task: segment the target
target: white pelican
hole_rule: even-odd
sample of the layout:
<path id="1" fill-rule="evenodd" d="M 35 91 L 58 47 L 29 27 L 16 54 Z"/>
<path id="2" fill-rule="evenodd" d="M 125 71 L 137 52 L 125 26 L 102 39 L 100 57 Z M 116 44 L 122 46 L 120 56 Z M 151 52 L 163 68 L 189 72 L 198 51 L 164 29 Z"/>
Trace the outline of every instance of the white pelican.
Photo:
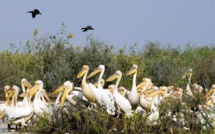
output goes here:
<path id="1" fill-rule="evenodd" d="M 57 94 L 58 92 L 58 95 L 55 101 L 55 104 L 54 105 L 60 104 L 60 100 L 62 95 L 63 87 L 62 86 L 58 87 L 54 92 L 53 90 L 52 94 Z M 60 90 L 60 92 L 56 91 L 59 90 Z M 62 91 L 61 89 L 62 87 Z"/>
<path id="2" fill-rule="evenodd" d="M 161 101 L 163 98 L 170 96 L 170 95 L 169 91 L 173 90 L 174 87 L 172 86 L 167 86 L 169 87 L 165 86 L 161 86 L 157 89 L 154 89 L 154 91 L 150 93 L 146 96 L 145 95 L 145 99 L 152 101 L 151 100 L 153 96 L 154 101 L 153 99 L 154 103 L 153 104 L 157 106 L 158 106 L 158 105 Z M 150 91 L 149 89 L 148 91 Z"/>
<path id="3" fill-rule="evenodd" d="M 133 77 L 132 88 L 129 94 L 128 95 L 127 99 L 129 100 L 132 106 L 132 110 L 134 110 L 134 112 L 139 104 L 140 99 L 137 91 L 136 83 L 137 69 L 138 67 L 135 63 L 133 66 L 126 75 L 130 75 L 134 74 Z"/>
<path id="4" fill-rule="evenodd" d="M 21 84 L 23 92 L 23 93 L 18 96 L 23 97 L 23 101 L 22 102 L 18 102 L 17 105 L 19 107 L 26 106 L 27 100 L 26 90 L 25 87 L 27 87 L 27 90 L 30 90 L 30 102 L 32 97 L 36 92 L 35 89 L 32 89 L 32 85 L 24 78 L 21 80 Z M 46 93 L 45 89 L 42 89 L 41 94 L 40 96 L 42 101 L 47 105 L 48 105 L 47 101 L 50 102 L 50 100 L 47 94 Z"/>
<path id="5" fill-rule="evenodd" d="M 122 111 L 129 117 L 133 114 L 132 113 L 131 107 L 132 108 L 130 103 L 124 96 L 119 93 L 118 93 L 117 89 L 118 91 L 118 86 L 122 76 L 122 74 L 120 70 L 117 70 L 113 75 L 109 77 L 106 81 L 112 81 L 116 79 L 117 79 L 115 87 L 114 85 L 110 85 L 109 88 L 113 89 L 113 96 L 116 103 L 119 108 L 123 110 Z"/>
<path id="6" fill-rule="evenodd" d="M 203 88 L 202 86 L 197 84 L 198 83 L 194 83 L 193 85 L 192 83 L 192 88 L 193 90 L 198 92 L 201 93 L 202 93 L 204 89 Z"/>
<path id="7" fill-rule="evenodd" d="M 154 106 L 154 101 L 153 99 L 153 104 L 151 104 L 151 99 L 146 99 L 145 97 L 145 93 L 150 93 L 152 91 L 156 91 L 151 89 L 150 90 L 146 90 L 140 94 L 140 102 L 139 103 L 142 108 L 147 111 L 149 111 L 153 110 L 153 112 L 156 108 L 157 109 L 155 105 Z M 148 87 L 150 84 L 150 82 L 146 82 L 146 85 L 144 86 Z"/>
<path id="8" fill-rule="evenodd" d="M 182 79 L 188 78 L 188 82 L 186 87 L 187 93 L 188 95 L 192 96 L 193 94 L 190 87 L 192 74 L 192 69 L 189 69 L 182 77 Z"/>
<path id="9" fill-rule="evenodd" d="M 24 94 L 19 95 L 23 97 L 23 100 L 19 102 L 17 102 L 17 107 L 29 106 L 28 105 L 27 95 L 25 95 L 26 91 L 25 87 L 27 87 L 27 90 L 31 88 L 32 86 L 24 77 L 21 81 L 21 85 L 23 93 Z"/>
<path id="10" fill-rule="evenodd" d="M 156 125 L 157 123 L 158 118 L 159 120 L 159 112 L 158 108 L 154 109 L 153 110 L 154 102 L 154 98 L 156 97 L 153 97 L 150 103 L 150 107 L 151 111 L 150 109 L 150 115 L 148 115 L 146 123 L 151 124 L 149 125 L 153 124 Z"/>
<path id="11" fill-rule="evenodd" d="M 35 115 L 39 118 L 43 118 L 46 117 L 50 122 L 51 120 L 51 115 L 53 114 L 52 107 L 48 104 L 43 102 L 45 101 L 41 100 L 41 94 L 43 90 L 43 82 L 41 80 L 37 80 L 35 83 L 35 84 L 30 90 L 34 91 L 35 92 L 36 90 L 36 92 L 33 102 L 33 107 Z M 31 93 L 33 94 L 35 93 Z"/>
<path id="12" fill-rule="evenodd" d="M 208 92 L 206 93 L 205 98 L 206 99 L 211 96 L 214 95 L 215 91 L 215 84 L 213 84 Z"/>
<path id="13" fill-rule="evenodd" d="M 150 89 L 153 85 L 152 80 L 149 78 L 142 78 L 142 82 L 140 83 L 136 86 L 138 90 L 138 92 L 142 93 L 143 92 L 148 89 Z M 149 83 L 147 87 L 146 85 L 147 81 Z"/>
<path id="14" fill-rule="evenodd" d="M 10 98 L 8 98 L 8 93 L 10 90 L 10 86 L 8 85 L 4 87 L 5 94 L 6 100 L 4 103 L 0 104 L 0 119 L 3 119 L 3 121 L 6 116 L 5 109 L 8 105 L 9 107 L 11 103 Z"/>
<path id="15" fill-rule="evenodd" d="M 97 88 L 91 83 L 89 83 L 89 86 L 91 90 L 95 96 L 96 99 L 100 106 L 105 107 L 107 112 L 111 115 L 115 115 L 115 111 L 116 111 L 114 99 L 112 93 L 107 89 L 103 89 L 101 84 L 101 80 L 105 70 L 105 66 L 103 65 L 99 65 L 98 68 L 97 68 L 86 78 L 89 78 L 93 76 L 98 73 L 100 73 L 98 80 L 98 88 Z"/>
<path id="16" fill-rule="evenodd" d="M 73 91 L 72 94 L 68 94 L 74 87 L 74 83 L 70 82 L 71 81 L 66 81 L 66 83 L 65 81 L 63 85 L 64 89 L 63 94 L 61 100 L 60 106 L 62 107 L 64 103 L 65 99 L 69 102 L 74 106 L 75 106 L 79 107 L 79 103 L 85 101 L 87 103 L 89 102 L 85 99 L 84 101 L 83 98 L 84 97 L 82 93 L 83 92 L 79 92 L 79 94 L 73 94 Z"/>
<path id="17" fill-rule="evenodd" d="M 78 73 L 77 78 L 79 78 L 83 77 L 82 79 L 81 86 L 83 94 L 90 103 L 94 103 L 95 101 L 95 95 L 94 95 L 89 87 L 88 83 L 86 81 L 87 75 L 89 70 L 89 66 L 87 65 L 83 65 L 83 66 L 82 70 Z M 88 109 L 92 110 L 91 109 L 93 108 L 88 107 Z"/>
<path id="18" fill-rule="evenodd" d="M 206 93 L 205 98 L 206 100 L 205 104 L 206 102 L 205 107 L 212 109 L 213 109 L 213 107 L 215 103 L 214 104 L 215 100 L 215 84 L 211 86 L 210 90 Z"/>
<path id="19" fill-rule="evenodd" d="M 64 82 L 63 86 L 60 87 L 53 92 L 53 94 L 64 92 L 63 93 L 61 100 L 62 99 L 66 100 L 65 99 L 73 105 L 73 106 L 81 108 L 79 107 L 82 107 L 87 108 L 84 106 L 80 105 L 80 103 L 88 104 L 88 101 L 84 96 L 82 92 L 82 90 L 77 90 L 77 89 L 73 91 L 74 87 L 74 83 L 69 82 L 71 81 L 67 81 L 65 82 Z M 59 100 L 59 99 L 58 97 L 55 103 L 57 104 Z M 61 107 L 62 107 L 64 102 L 65 101 L 61 102 Z"/>
<path id="20" fill-rule="evenodd" d="M 19 87 L 18 87 L 14 85 L 11 89 L 15 91 L 10 93 L 13 93 L 12 101 L 12 105 L 10 107 L 6 107 L 6 109 L 5 110 L 8 117 L 8 124 L 21 125 L 22 127 L 26 127 L 27 126 L 26 122 L 30 120 L 34 113 L 29 100 L 29 91 L 27 90 L 28 97 L 27 102 L 28 100 L 28 104 L 24 107 L 18 107 L 16 106 L 17 102 L 17 98 L 19 91 Z"/>

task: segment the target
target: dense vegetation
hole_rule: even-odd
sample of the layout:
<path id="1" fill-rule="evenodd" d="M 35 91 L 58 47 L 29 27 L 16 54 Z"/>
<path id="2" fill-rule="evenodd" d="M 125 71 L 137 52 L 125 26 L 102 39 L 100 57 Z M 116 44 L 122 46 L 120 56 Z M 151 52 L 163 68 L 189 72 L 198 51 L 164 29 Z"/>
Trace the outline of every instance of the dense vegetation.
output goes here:
<path id="1" fill-rule="evenodd" d="M 65 37 L 65 33 L 63 31 L 61 35 L 51 35 L 47 37 L 38 38 L 38 30 L 35 30 L 32 41 L 28 41 L 23 47 L 14 52 L 4 51 L 0 53 L 0 86 L 10 85 L 14 84 L 20 86 L 20 82 L 22 78 L 26 78 L 32 84 L 38 79 L 43 80 L 46 91 L 52 91 L 62 84 L 67 80 L 74 82 L 76 86 L 80 86 L 80 79 L 77 79 L 77 75 L 84 64 L 89 65 L 91 71 L 100 64 L 104 64 L 106 68 L 105 73 L 103 78 L 105 79 L 117 70 L 121 70 L 123 73 L 122 81 L 119 83 L 128 89 L 131 89 L 132 78 L 125 75 L 127 71 L 131 68 L 134 63 L 138 65 L 137 83 L 141 82 L 144 77 L 151 78 L 154 85 L 159 86 L 163 85 L 166 86 L 172 85 L 175 87 L 180 87 L 185 88 L 187 81 L 181 79 L 182 74 L 187 71 L 187 69 L 192 68 L 193 72 L 192 83 L 197 83 L 208 89 L 215 83 L 215 46 L 207 46 L 197 47 L 188 45 L 184 48 L 161 47 L 159 43 L 149 42 L 140 50 L 136 50 L 136 44 L 122 48 L 117 50 L 112 46 L 98 40 L 94 39 L 92 35 L 88 36 L 86 45 L 74 47 L 72 44 L 72 33 Z M 137 115 L 131 120 L 124 118 L 116 121 L 103 112 L 95 114 L 98 116 L 88 113 L 84 114 L 82 113 L 72 113 L 73 120 L 68 121 L 72 124 L 69 128 L 74 127 L 78 128 L 87 133 L 102 133 L 101 127 L 105 131 L 115 127 L 128 133 L 135 132 L 133 133 L 144 132 L 152 132 L 156 128 L 157 132 L 163 132 L 165 127 L 163 125 L 150 127 L 144 125 L 144 120 Z M 194 126 L 193 131 L 201 132 L 201 126 L 197 131 Z M 63 131 L 59 129 L 63 132 L 69 131 L 66 126 Z M 96 78 L 89 80 L 93 82 L 97 79 Z M 165 119 L 162 119 L 163 122 L 169 122 Z M 181 108 L 179 103 L 175 104 L 176 105 Z M 176 101 L 172 100 L 170 102 L 176 103 Z M 106 87 L 111 83 L 106 83 Z M 108 123 L 108 121 L 112 122 L 113 124 Z M 196 104 L 198 100 L 194 100 Z M 81 122 L 83 118 L 85 122 Z M 74 126 L 74 119 L 76 124 Z M 173 107 L 169 107 L 170 110 Z M 88 119 L 90 115 L 92 117 Z M 82 125 L 85 123 L 86 126 Z M 198 103 L 203 103 L 199 101 Z"/>
<path id="2" fill-rule="evenodd" d="M 51 35 L 48 37 L 37 38 L 37 34 L 38 30 L 35 30 L 33 40 L 31 41 L 27 41 L 26 45 L 18 49 L 13 53 L 6 51 L 0 52 L 0 85 L 1 87 L 7 84 L 13 84 L 20 85 L 21 78 L 25 78 L 33 84 L 35 80 L 40 79 L 45 82 L 46 90 L 51 91 L 68 79 L 78 84 L 79 80 L 76 78 L 77 74 L 81 69 L 84 64 L 89 65 L 91 71 L 100 64 L 104 64 L 106 68 L 104 78 L 108 77 L 118 69 L 123 72 L 123 78 L 121 84 L 127 88 L 131 88 L 131 77 L 126 77 L 125 74 L 133 64 L 137 64 L 138 68 L 137 83 L 141 81 L 143 77 L 147 77 L 151 78 L 154 84 L 158 86 L 165 85 L 171 85 L 183 87 L 186 85 L 181 79 L 182 74 L 187 71 L 188 68 L 193 68 L 193 73 L 192 82 L 197 83 L 205 87 L 209 88 L 215 81 L 215 46 L 210 46 L 196 47 L 187 45 L 187 47 L 182 49 L 180 48 L 162 47 L 157 43 L 150 42 L 144 46 L 142 50 L 136 50 L 136 44 L 116 50 L 114 46 L 110 46 L 98 40 L 95 40 L 91 35 L 87 37 L 87 44 L 84 46 L 80 46 L 74 47 L 70 42 L 72 35 L 68 35 L 69 38 L 59 37 L 56 35 Z"/>

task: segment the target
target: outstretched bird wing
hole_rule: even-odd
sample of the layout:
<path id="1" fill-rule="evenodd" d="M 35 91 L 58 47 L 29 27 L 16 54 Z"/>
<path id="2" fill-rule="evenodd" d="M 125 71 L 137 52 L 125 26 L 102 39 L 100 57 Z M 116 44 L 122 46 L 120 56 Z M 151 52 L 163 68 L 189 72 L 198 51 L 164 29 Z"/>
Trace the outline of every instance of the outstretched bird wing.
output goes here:
<path id="1" fill-rule="evenodd" d="M 39 10 L 38 9 L 34 9 L 34 13 L 37 14 L 41 14 Z"/>
<path id="2" fill-rule="evenodd" d="M 32 13 L 32 18 L 35 18 L 36 16 L 36 14 L 34 13 Z"/>

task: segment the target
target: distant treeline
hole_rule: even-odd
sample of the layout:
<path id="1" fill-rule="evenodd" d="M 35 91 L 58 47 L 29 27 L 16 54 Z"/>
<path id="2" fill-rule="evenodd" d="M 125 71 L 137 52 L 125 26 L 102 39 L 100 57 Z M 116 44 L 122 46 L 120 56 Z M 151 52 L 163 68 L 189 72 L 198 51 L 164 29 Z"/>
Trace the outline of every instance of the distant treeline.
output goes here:
<path id="1" fill-rule="evenodd" d="M 25 78 L 33 85 L 35 81 L 39 79 L 43 81 L 46 90 L 51 91 L 63 84 L 64 81 L 68 80 L 75 82 L 75 86 L 79 86 L 81 80 L 77 78 L 77 73 L 81 70 L 83 65 L 89 65 L 91 71 L 99 65 L 101 64 L 105 65 L 106 69 L 103 78 L 105 79 L 117 70 L 121 70 L 124 73 L 120 85 L 130 89 L 132 84 L 132 76 L 125 76 L 134 63 L 138 65 L 137 84 L 142 81 L 142 78 L 146 77 L 151 78 L 154 85 L 159 86 L 163 85 L 166 86 L 172 85 L 176 87 L 185 87 L 187 81 L 181 79 L 182 74 L 192 67 L 193 72 L 192 83 L 197 83 L 208 88 L 213 84 L 215 84 L 215 46 L 208 46 L 196 47 L 187 45 L 187 47 L 182 49 L 178 47 L 174 48 L 161 47 L 158 43 L 148 42 L 142 50 L 135 50 L 136 45 L 135 44 L 126 48 L 117 49 L 113 46 L 107 45 L 106 43 L 96 40 L 91 36 L 87 37 L 87 44 L 84 46 L 79 46 L 75 47 L 69 42 L 74 35 L 69 34 L 66 39 L 57 35 L 52 35 L 48 37 L 40 38 L 37 37 L 37 30 L 35 30 L 33 40 L 28 42 L 20 49 L 13 53 L 6 51 L 0 52 L 0 86 L 11 85 L 15 84 L 19 86 L 22 78 Z M 88 79 L 90 82 L 95 82 L 98 77 Z M 104 86 L 107 86 L 109 83 Z"/>

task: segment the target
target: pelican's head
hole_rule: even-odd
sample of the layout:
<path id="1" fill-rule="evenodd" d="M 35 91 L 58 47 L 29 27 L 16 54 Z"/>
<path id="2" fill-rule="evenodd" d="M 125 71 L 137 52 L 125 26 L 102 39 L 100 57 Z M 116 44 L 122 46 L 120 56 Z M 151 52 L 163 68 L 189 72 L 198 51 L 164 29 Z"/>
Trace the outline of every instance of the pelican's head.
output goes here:
<path id="1" fill-rule="evenodd" d="M 41 94 L 42 92 L 43 97 L 49 102 L 51 102 L 47 94 L 45 89 L 42 89 Z"/>
<path id="2" fill-rule="evenodd" d="M 41 80 L 37 80 L 36 82 L 35 80 L 35 85 L 29 89 L 30 91 L 30 96 L 32 96 L 41 88 L 39 87 L 43 87 L 43 82 Z"/>
<path id="3" fill-rule="evenodd" d="M 131 75 L 135 73 L 137 73 L 137 71 L 138 67 L 135 63 L 132 68 L 128 71 L 126 75 Z"/>
<path id="4" fill-rule="evenodd" d="M 18 95 L 19 90 L 20 90 L 18 86 L 14 85 L 13 84 L 12 88 L 15 92 L 13 93 L 17 93 L 15 95 L 17 94 Z M 17 103 L 17 99 L 15 99 L 14 105 L 16 106 Z"/>
<path id="5" fill-rule="evenodd" d="M 183 73 L 182 79 L 189 78 L 193 77 L 192 76 L 192 69 L 189 69 L 184 75 Z"/>
<path id="6" fill-rule="evenodd" d="M 160 86 L 159 89 L 162 90 L 168 90 L 168 87 L 164 86 Z"/>
<path id="7" fill-rule="evenodd" d="M 103 70 L 105 70 L 105 66 L 104 65 L 100 65 L 95 69 L 94 70 L 94 71 L 89 74 L 87 78 L 89 78 L 97 74 L 98 73 L 99 73 Z"/>
<path id="8" fill-rule="evenodd" d="M 146 84 L 150 82 L 151 84 L 152 82 L 150 78 L 142 78 L 142 82 L 137 85 L 137 89 L 141 88 L 146 85 Z"/>
<path id="9" fill-rule="evenodd" d="M 176 91 L 183 91 L 183 89 L 179 87 L 178 88 L 177 86 Z"/>
<path id="10" fill-rule="evenodd" d="M 7 86 L 6 85 L 4 89 L 5 91 L 7 101 L 8 100 L 14 95 L 15 91 L 15 90 L 8 85 Z"/>
<path id="11" fill-rule="evenodd" d="M 116 72 L 107 79 L 106 80 L 107 82 L 112 81 L 122 76 L 122 72 L 119 70 L 116 71 Z"/>
<path id="12" fill-rule="evenodd" d="M 113 85 L 110 85 L 108 86 L 108 90 L 113 93 L 114 89 L 116 86 L 112 84 Z"/>
<path id="13" fill-rule="evenodd" d="M 25 87 L 30 88 L 33 86 L 24 78 L 21 80 L 21 82 Z"/>
<path id="14" fill-rule="evenodd" d="M 7 84 L 4 88 L 5 93 L 6 92 L 10 90 L 10 86 L 8 85 Z"/>
<path id="15" fill-rule="evenodd" d="M 153 97 L 157 95 L 164 95 L 165 93 L 165 91 L 163 90 L 157 90 L 159 91 L 155 91 L 146 96 L 145 98 L 149 98 Z"/>
<path id="16" fill-rule="evenodd" d="M 43 82 L 40 80 L 38 80 L 34 82 L 36 83 L 34 84 L 39 85 L 43 85 Z"/>
<path id="17" fill-rule="evenodd" d="M 145 78 L 142 79 L 144 80 L 136 86 L 138 90 L 139 89 L 143 89 L 141 88 L 147 84 L 147 83 L 148 82 L 144 81 Z"/>
<path id="18" fill-rule="evenodd" d="M 11 90 L 10 86 L 8 85 L 7 84 L 4 88 L 4 90 L 6 97 L 6 99 L 8 95 Z"/>
<path id="19" fill-rule="evenodd" d="M 146 90 L 140 93 L 140 96 L 148 94 L 150 94 L 156 91 L 157 90 L 151 89 L 150 90 Z"/>
<path id="20" fill-rule="evenodd" d="M 210 89 L 205 96 L 205 98 L 209 98 L 207 97 L 211 96 L 211 94 L 215 92 L 215 84 L 213 85 L 212 85 Z"/>
<path id="21" fill-rule="evenodd" d="M 174 88 L 174 86 L 168 86 L 169 91 L 170 90 L 173 90 Z"/>
<path id="22" fill-rule="evenodd" d="M 62 107 L 64 104 L 66 97 L 68 93 L 69 89 L 73 89 L 74 85 L 75 84 L 69 81 L 65 81 L 67 82 L 64 82 L 63 87 L 63 94 L 61 98 L 61 101 L 60 106 Z"/>
<path id="23" fill-rule="evenodd" d="M 87 65 L 83 65 L 83 66 L 82 70 L 78 73 L 77 78 L 80 78 L 89 71 L 89 66 Z"/>
<path id="24" fill-rule="evenodd" d="M 19 87 L 15 85 L 13 85 L 12 88 L 13 89 L 16 91 L 19 91 Z"/>
<path id="25" fill-rule="evenodd" d="M 121 86 L 118 88 L 118 91 L 127 91 L 127 89 L 125 87 Z"/>
<path id="26" fill-rule="evenodd" d="M 52 94 L 57 94 L 63 91 L 63 86 L 59 86 L 57 89 L 52 92 Z"/>
<path id="27" fill-rule="evenodd" d="M 104 79 L 100 79 L 102 80 L 100 82 L 102 87 L 104 87 L 105 82 Z M 98 87 L 98 81 L 93 84 L 95 85 L 93 86 Z"/>

